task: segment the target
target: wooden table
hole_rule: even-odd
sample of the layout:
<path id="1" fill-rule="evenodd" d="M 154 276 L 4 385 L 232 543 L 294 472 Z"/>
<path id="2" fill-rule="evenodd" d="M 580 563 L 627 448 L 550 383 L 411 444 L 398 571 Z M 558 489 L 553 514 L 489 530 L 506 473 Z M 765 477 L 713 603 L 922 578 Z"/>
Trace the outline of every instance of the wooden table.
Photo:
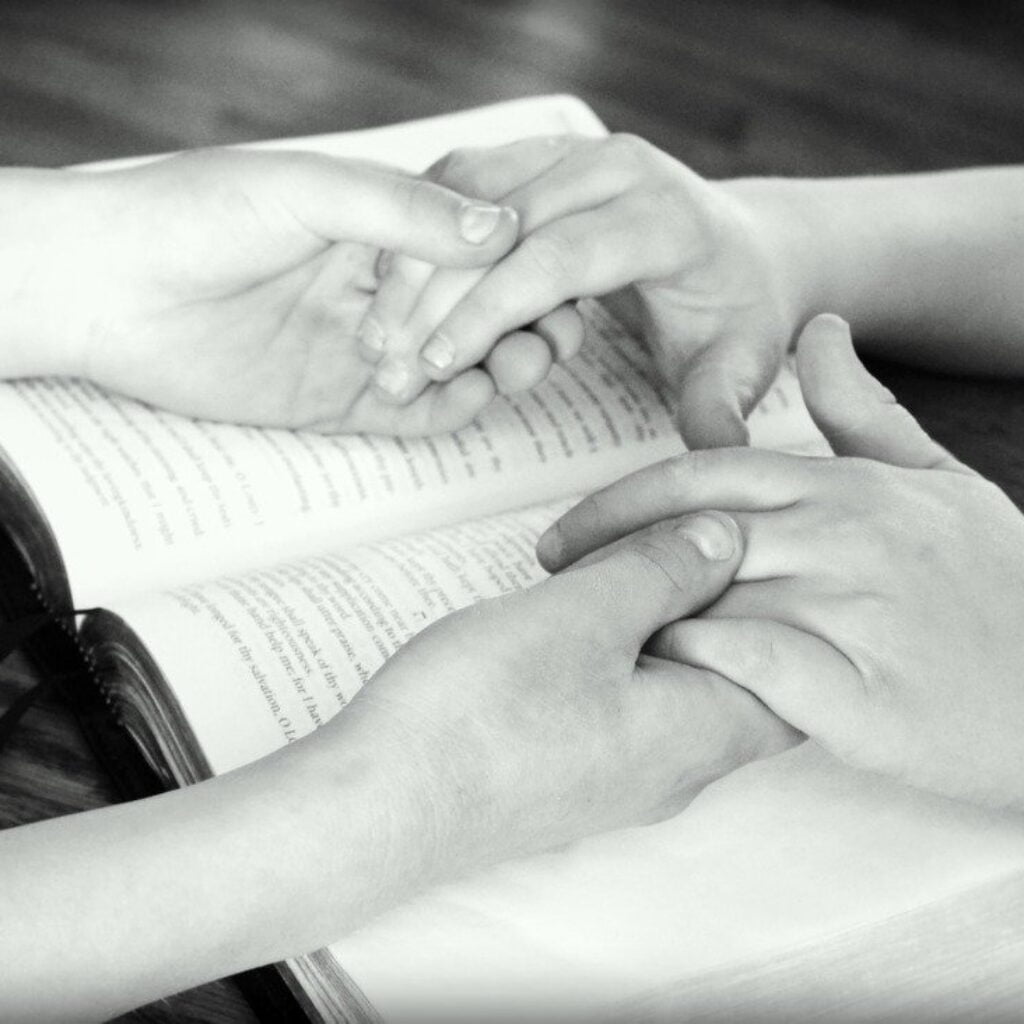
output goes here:
<path id="1" fill-rule="evenodd" d="M 51 165 L 255 139 L 329 132 L 424 116 L 521 95 L 565 91 L 584 97 L 612 129 L 638 132 L 710 177 L 755 173 L 814 175 L 921 170 L 972 164 L 1024 162 L 1024 3 L 775 2 L 762 4 L 689 0 L 507 0 L 491 3 L 462 0 L 210 0 L 206 3 L 6 0 L 0 7 L 0 162 Z M 1001 485 L 1024 508 L 1024 383 L 957 379 L 876 363 L 880 375 L 940 441 Z M 116 798 L 64 707 L 52 700 L 31 712 L 13 746 L 0 756 L 0 825 L 7 826 L 101 805 Z M 240 1022 L 254 1019 L 232 985 L 221 982 L 138 1011 L 125 1020 Z M 28 685 L 25 666 L 7 663 L 0 684 L 0 707 Z"/>

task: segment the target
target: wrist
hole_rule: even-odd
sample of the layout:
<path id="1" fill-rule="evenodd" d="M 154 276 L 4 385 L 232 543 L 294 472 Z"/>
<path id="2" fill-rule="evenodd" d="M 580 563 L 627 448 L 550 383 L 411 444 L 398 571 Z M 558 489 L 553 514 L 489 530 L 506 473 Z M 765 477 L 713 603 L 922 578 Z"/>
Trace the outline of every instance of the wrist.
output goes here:
<path id="1" fill-rule="evenodd" d="M 290 794 L 301 819 L 303 869 L 296 873 L 297 888 L 292 897 L 306 907 L 307 944 L 315 931 L 317 944 L 334 940 L 426 886 L 458 874 L 466 859 L 456 843 L 464 838 L 457 824 L 459 786 L 446 778 L 444 745 L 422 722 L 418 731 L 406 730 L 391 715 L 360 699 L 349 706 L 335 721 L 275 755 L 272 772 Z"/>
<path id="2" fill-rule="evenodd" d="M 830 221 L 813 189 L 808 190 L 804 181 L 766 178 L 747 178 L 721 181 L 720 186 L 742 212 L 752 239 L 774 278 L 780 306 L 792 343 L 801 329 L 812 316 L 848 304 L 834 292 L 831 271 L 835 261 L 836 243 L 830 233 Z"/>

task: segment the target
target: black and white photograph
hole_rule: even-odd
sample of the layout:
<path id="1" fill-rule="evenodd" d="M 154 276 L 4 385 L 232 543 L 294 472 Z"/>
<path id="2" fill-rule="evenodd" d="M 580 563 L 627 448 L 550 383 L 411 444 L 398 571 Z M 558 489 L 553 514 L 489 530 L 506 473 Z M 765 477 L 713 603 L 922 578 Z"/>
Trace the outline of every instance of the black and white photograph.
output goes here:
<path id="1" fill-rule="evenodd" d="M 7 1024 L 1016 1024 L 1024 1020 L 1024 0 L 718 0 L 4 0 L 0 5 L 0 1022 Z"/>

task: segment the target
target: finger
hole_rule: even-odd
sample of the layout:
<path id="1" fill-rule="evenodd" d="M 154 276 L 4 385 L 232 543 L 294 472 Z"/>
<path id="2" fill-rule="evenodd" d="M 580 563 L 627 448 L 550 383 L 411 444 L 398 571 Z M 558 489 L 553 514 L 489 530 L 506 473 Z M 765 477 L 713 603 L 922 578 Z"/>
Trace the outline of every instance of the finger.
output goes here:
<path id="1" fill-rule="evenodd" d="M 272 188 L 270 209 L 284 205 L 307 230 L 329 242 L 348 241 L 362 242 L 445 266 L 482 266 L 495 262 L 516 243 L 519 216 L 510 208 L 467 198 L 434 183 L 399 171 L 310 153 L 265 153 L 256 155 L 270 170 L 263 184 Z"/>
<path id="2" fill-rule="evenodd" d="M 516 209 L 520 215 L 520 233 L 524 235 L 557 218 L 604 204 L 652 177 L 664 164 L 666 158 L 651 145 L 638 137 L 626 134 L 616 134 L 602 139 L 563 135 L 532 138 L 494 149 L 455 151 L 427 172 L 428 177 L 462 194 L 501 202 Z"/>
<path id="3" fill-rule="evenodd" d="M 552 351 L 546 340 L 536 334 L 524 331 L 514 333 L 500 340 L 488 356 L 484 365 L 490 375 L 499 394 L 512 394 L 528 390 L 536 386 L 546 378 L 553 364 Z"/>
<path id="4" fill-rule="evenodd" d="M 532 180 L 563 158 L 576 141 L 574 136 L 541 136 L 498 147 L 455 150 L 429 168 L 424 177 L 468 197 L 500 200 L 506 193 Z M 432 264 L 386 251 L 378 265 L 379 287 L 360 329 L 361 350 L 368 361 L 377 362 L 386 349 L 398 350 L 395 341 L 410 318 L 433 270 Z M 416 346 L 417 352 L 426 338 L 420 338 Z M 436 319 L 430 323 L 431 330 L 437 323 Z"/>
<path id="5" fill-rule="evenodd" d="M 534 332 L 546 341 L 550 347 L 554 360 L 560 363 L 567 362 L 576 356 L 582 348 L 585 338 L 585 326 L 583 318 L 573 303 L 566 303 L 540 318 L 533 327 Z"/>
<path id="6" fill-rule="evenodd" d="M 424 178 L 468 197 L 499 200 L 508 192 L 541 174 L 564 156 L 575 139 L 570 136 L 539 136 L 498 147 L 458 149 L 448 154 L 425 172 Z M 370 362 L 377 362 L 388 347 L 395 349 L 394 340 L 409 319 L 434 267 L 429 263 L 386 251 L 378 263 L 379 288 L 360 329 L 361 351 Z"/>
<path id="7" fill-rule="evenodd" d="M 374 372 L 374 384 L 382 400 L 397 404 L 408 404 L 431 382 L 419 357 L 424 341 L 449 312 L 479 281 L 484 271 L 477 269 L 435 268 L 421 288 L 404 320 L 377 321 L 383 335 L 384 355 Z M 367 315 L 377 318 L 373 306 Z"/>
<path id="8" fill-rule="evenodd" d="M 781 453 L 742 448 L 731 448 L 688 453 L 648 466 L 583 499 L 548 529 L 538 542 L 537 555 L 543 566 L 550 572 L 558 571 L 592 551 L 659 520 L 711 508 L 735 511 L 760 511 L 781 508 L 799 501 L 812 482 L 807 460 Z"/>
<path id="9" fill-rule="evenodd" d="M 773 711 L 796 728 L 836 751 L 849 744 L 849 737 L 856 734 L 865 709 L 863 677 L 854 663 L 824 639 L 791 626 L 763 619 L 701 619 L 675 623 L 663 629 L 650 645 L 656 655 L 716 672 L 757 696 Z"/>
<path id="10" fill-rule="evenodd" d="M 622 134 L 599 140 L 582 140 L 542 174 L 504 195 L 502 202 L 518 211 L 520 216 L 520 234 L 524 237 L 544 225 L 568 215 L 599 207 L 644 184 L 653 188 L 660 161 L 665 158 L 649 144 L 634 136 Z"/>
<path id="11" fill-rule="evenodd" d="M 719 675 L 707 670 L 642 655 L 629 694 L 628 712 L 637 735 L 641 736 L 652 764 L 670 765 L 678 782 L 673 803 L 659 817 L 679 812 L 704 786 L 752 760 L 772 756 L 803 742 L 805 737 L 773 713 L 757 697 Z"/>
<path id="12" fill-rule="evenodd" d="M 659 230 L 643 235 L 635 229 L 637 223 L 659 222 L 651 195 L 632 195 L 583 213 L 570 215 L 527 236 L 512 254 L 490 269 L 473 291 L 449 313 L 424 347 L 422 357 L 428 375 L 439 380 L 481 360 L 497 338 L 534 321 L 567 301 L 606 294 L 639 279 L 664 277 L 678 268 L 682 243 L 673 231 Z"/>
<path id="13" fill-rule="evenodd" d="M 746 418 L 771 385 L 781 364 L 782 345 L 776 350 L 763 346 L 756 346 L 746 337 L 712 342 L 689 360 L 678 373 L 676 422 L 684 441 L 690 449 L 746 445 L 749 440 Z"/>
<path id="14" fill-rule="evenodd" d="M 323 423 L 316 426 L 323 433 L 375 433 L 402 436 L 423 436 L 459 430 L 472 422 L 495 397 L 495 386 L 489 375 L 481 369 L 473 369 L 443 384 L 432 384 L 408 405 L 400 406 L 380 401 L 375 391 L 367 390 L 357 399 L 344 421 Z"/>
<path id="15" fill-rule="evenodd" d="M 556 578 L 559 599 L 594 627 L 596 637 L 614 624 L 615 635 L 626 648 L 638 651 L 652 634 L 670 621 L 697 613 L 718 597 L 730 583 L 743 555 L 743 538 L 733 518 L 718 512 L 704 512 L 658 524 L 640 533 L 605 558 Z"/>
<path id="16" fill-rule="evenodd" d="M 811 614 L 821 610 L 816 598 L 829 599 L 826 581 L 819 578 L 822 555 L 821 544 L 810 541 L 805 518 L 786 509 L 768 512 L 747 513 L 729 509 L 728 513 L 738 525 L 744 537 L 745 555 L 732 587 L 707 610 L 707 615 L 740 618 L 755 617 L 768 611 L 778 620 L 785 609 L 797 609 L 796 616 L 802 610 L 799 598 L 807 596 L 807 577 L 814 578 L 815 598 L 806 607 Z M 572 563 L 573 567 L 586 565 L 606 557 L 619 548 L 630 543 L 635 533 L 627 533 L 605 545 L 593 549 Z M 799 625 L 805 624 L 802 619 L 791 617 L 784 620 Z M 639 528 L 644 529 L 656 525 L 656 521 Z"/>
<path id="17" fill-rule="evenodd" d="M 385 400 L 401 404 L 411 401 L 430 381 L 419 364 L 420 347 L 449 311 L 481 278 L 483 270 L 434 269 L 421 262 L 402 257 L 395 259 L 395 269 L 371 304 L 360 328 L 360 351 L 369 362 L 382 362 L 374 380 Z M 500 351 L 487 357 L 487 364 L 502 394 L 525 390 L 544 379 L 554 358 L 564 362 L 577 354 L 582 346 L 585 330 L 582 318 L 573 305 L 563 304 L 539 319 L 531 332 L 514 332 L 505 338 L 531 337 L 530 342 L 513 345 L 516 355 L 499 341 Z M 544 355 L 536 345 L 539 338 L 549 343 L 551 355 Z M 436 349 L 426 356 L 440 362 L 438 369 L 445 369 L 444 360 Z"/>
<path id="18" fill-rule="evenodd" d="M 360 354 L 370 363 L 377 363 L 393 343 L 393 339 L 401 333 L 419 298 L 435 271 L 435 266 L 422 260 L 385 251 L 378 260 L 378 269 L 386 262 L 386 270 L 378 270 L 379 284 L 357 332 Z"/>
<path id="19" fill-rule="evenodd" d="M 867 371 L 855 353 L 848 325 L 838 316 L 823 314 L 812 319 L 801 332 L 797 348 L 797 370 L 810 414 L 837 454 L 868 458 L 907 468 L 940 469 L 974 475 L 973 471 L 930 438 L 908 411 L 897 403 L 893 395 Z"/>
<path id="20" fill-rule="evenodd" d="M 707 619 L 753 619 L 769 617 L 773 620 L 811 633 L 818 632 L 822 623 L 837 621 L 838 616 L 849 615 L 849 609 L 856 599 L 851 600 L 848 583 L 845 587 L 819 573 L 821 549 L 816 550 L 820 560 L 817 565 L 800 551 L 795 537 L 786 538 L 778 550 L 754 554 L 758 546 L 775 539 L 764 531 L 751 530 L 740 514 L 736 519 L 744 533 L 747 553 L 736 583 L 703 613 Z M 751 572 L 748 566 L 756 557 L 761 572 Z"/>
<path id="21" fill-rule="evenodd" d="M 470 147 L 454 150 L 430 167 L 425 173 L 426 178 L 468 197 L 498 201 L 512 191 L 534 180 L 559 162 L 583 140 L 582 136 L 563 134 L 529 137 L 500 146 L 478 148 Z"/>

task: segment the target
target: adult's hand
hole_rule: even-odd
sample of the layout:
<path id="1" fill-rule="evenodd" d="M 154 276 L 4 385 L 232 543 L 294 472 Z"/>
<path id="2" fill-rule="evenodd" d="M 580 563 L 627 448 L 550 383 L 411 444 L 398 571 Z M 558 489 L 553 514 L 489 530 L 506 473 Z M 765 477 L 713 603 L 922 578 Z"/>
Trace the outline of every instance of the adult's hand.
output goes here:
<path id="1" fill-rule="evenodd" d="M 355 331 L 377 286 L 373 265 L 381 249 L 409 254 L 447 267 L 489 266 L 512 247 L 518 230 L 513 210 L 469 200 L 441 186 L 381 167 L 306 153 L 221 151 L 191 153 L 130 169 L 100 173 L 8 170 L 0 173 L 0 206 L 4 223 L 0 246 L 5 350 L 0 355 L 0 373 L 9 376 L 46 372 L 75 374 L 178 412 L 217 419 L 326 430 L 426 433 L 463 426 L 494 396 L 494 385 L 478 368 L 427 392 L 406 409 L 379 402 L 367 385 L 371 371 L 358 355 Z"/>
<path id="2" fill-rule="evenodd" d="M 718 672 L 754 694 L 785 719 L 847 761 L 932 790 L 1000 806 L 1024 807 L 1024 638 L 1024 518 L 1007 497 L 936 444 L 856 360 L 845 324 L 834 317 L 818 317 L 807 327 L 798 348 L 798 366 L 809 408 L 840 459 L 809 459 L 744 449 L 693 453 L 638 473 L 576 506 L 540 544 L 541 561 L 554 570 L 662 517 L 689 514 L 707 506 L 731 511 L 747 537 L 747 554 L 734 586 L 701 617 L 663 630 L 652 650 Z"/>
<path id="3" fill-rule="evenodd" d="M 634 136 L 615 135 L 602 140 L 568 136 L 530 139 L 492 150 L 458 150 L 432 171 L 435 180 L 459 191 L 513 206 L 520 215 L 523 240 L 509 256 L 487 271 L 435 273 L 429 280 L 415 263 L 395 261 L 368 315 L 369 333 L 388 343 L 377 370 L 381 386 L 397 385 L 395 398 L 407 401 L 427 380 L 444 381 L 478 363 L 527 383 L 536 382 L 557 358 L 570 358 L 582 337 L 580 330 L 538 331 L 550 337 L 550 353 L 535 335 L 517 339 L 516 331 L 547 314 L 557 326 L 571 323 L 570 301 L 585 297 L 604 297 L 648 344 L 676 404 L 678 425 L 690 448 L 746 443 L 745 416 L 770 386 L 800 321 L 796 283 L 787 278 L 789 264 L 776 253 L 784 233 L 729 182 L 709 183 L 671 157 Z"/>

